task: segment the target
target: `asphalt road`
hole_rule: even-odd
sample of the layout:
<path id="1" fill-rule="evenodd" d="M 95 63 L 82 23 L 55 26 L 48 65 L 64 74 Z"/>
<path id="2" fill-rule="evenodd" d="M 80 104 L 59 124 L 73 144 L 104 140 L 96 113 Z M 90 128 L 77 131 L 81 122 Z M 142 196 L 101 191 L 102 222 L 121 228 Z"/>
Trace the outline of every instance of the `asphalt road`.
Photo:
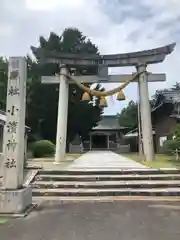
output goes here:
<path id="1" fill-rule="evenodd" d="M 80 240 L 149 240 L 180 240 L 180 203 L 176 202 L 172 203 L 153 202 L 141 201 L 124 202 L 120 201 L 121 202 L 99 203 L 52 203 L 48 202 L 43 204 L 24 219 L 19 219 L 11 220 L 4 224 L 0 224 L 0 240 Z"/>

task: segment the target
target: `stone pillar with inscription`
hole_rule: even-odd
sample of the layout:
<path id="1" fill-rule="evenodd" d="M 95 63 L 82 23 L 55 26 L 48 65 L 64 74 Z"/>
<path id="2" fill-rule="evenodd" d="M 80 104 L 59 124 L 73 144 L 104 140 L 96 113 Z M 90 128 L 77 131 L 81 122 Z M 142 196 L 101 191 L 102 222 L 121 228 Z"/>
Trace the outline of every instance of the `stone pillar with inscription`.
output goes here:
<path id="1" fill-rule="evenodd" d="M 3 184 L 2 189 L 0 193 L 0 213 L 19 213 L 24 211 L 32 202 L 32 193 L 30 188 L 24 188 L 23 185 L 24 154 L 24 147 L 25 119 L 26 93 L 27 64 L 25 58 L 21 57 L 11 57 L 9 60 L 8 81 L 7 92 L 6 113 L 7 115 L 6 123 L 4 127 L 3 152 Z"/>
<path id="2" fill-rule="evenodd" d="M 140 104 L 140 117 L 142 132 L 143 148 L 145 159 L 146 161 L 150 161 L 154 160 L 155 155 L 154 152 L 153 137 L 152 132 L 151 113 L 151 109 L 149 100 L 148 85 L 146 68 L 146 64 L 140 64 L 137 66 L 137 70 L 139 74 L 140 73 L 139 80 L 139 84 Z"/>

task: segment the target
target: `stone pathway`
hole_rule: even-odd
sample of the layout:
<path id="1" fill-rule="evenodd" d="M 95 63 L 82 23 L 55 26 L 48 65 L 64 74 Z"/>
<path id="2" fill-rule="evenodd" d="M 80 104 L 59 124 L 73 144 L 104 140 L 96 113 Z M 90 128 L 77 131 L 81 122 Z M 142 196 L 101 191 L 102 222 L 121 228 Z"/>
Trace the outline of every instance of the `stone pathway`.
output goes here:
<path id="1" fill-rule="evenodd" d="M 110 151 L 92 151 L 90 152 L 89 152 L 76 159 L 72 164 L 68 166 L 69 169 L 82 168 L 88 169 L 86 168 L 101 169 L 147 169 L 149 168 L 145 166 L 130 159 L 117 154 Z"/>
<path id="2" fill-rule="evenodd" d="M 114 153 L 110 151 L 90 151 L 90 152 L 83 154 L 78 158 L 73 157 L 69 156 L 63 161 L 59 163 L 61 164 L 54 164 L 54 160 L 53 158 L 37 159 L 32 159 L 28 161 L 28 167 L 33 168 L 42 168 L 46 170 L 50 169 L 52 170 L 67 169 L 65 170 L 81 169 L 86 170 L 91 169 L 95 170 L 95 169 L 99 170 L 101 169 L 106 170 L 117 169 L 121 170 L 122 169 L 150 169 L 150 168 L 118 154 Z"/>

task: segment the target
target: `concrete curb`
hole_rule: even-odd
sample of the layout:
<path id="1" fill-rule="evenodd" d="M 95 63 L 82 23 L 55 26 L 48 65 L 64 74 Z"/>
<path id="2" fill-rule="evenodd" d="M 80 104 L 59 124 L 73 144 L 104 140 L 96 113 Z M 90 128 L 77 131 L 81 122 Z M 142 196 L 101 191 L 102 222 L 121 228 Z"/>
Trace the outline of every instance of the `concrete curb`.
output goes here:
<path id="1" fill-rule="evenodd" d="M 7 213 L 0 214 L 0 217 L 11 218 L 21 218 L 19 217 L 23 218 L 30 214 L 31 211 L 32 213 L 32 211 L 37 205 L 38 204 L 33 204 L 29 206 L 24 212 L 21 213 L 17 213 L 13 214 L 15 213 L 10 214 L 12 213 L 8 213 L 6 214 Z"/>
<path id="2" fill-rule="evenodd" d="M 23 187 L 28 187 L 30 184 L 34 179 L 37 174 L 38 174 L 39 170 L 33 170 L 30 175 L 26 180 L 24 184 L 23 183 Z"/>

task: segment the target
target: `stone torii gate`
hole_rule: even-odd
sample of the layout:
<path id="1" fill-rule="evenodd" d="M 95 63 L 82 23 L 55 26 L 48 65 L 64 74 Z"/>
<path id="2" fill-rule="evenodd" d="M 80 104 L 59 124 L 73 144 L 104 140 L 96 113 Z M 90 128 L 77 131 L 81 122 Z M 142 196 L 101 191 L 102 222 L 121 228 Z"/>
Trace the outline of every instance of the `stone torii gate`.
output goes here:
<path id="1" fill-rule="evenodd" d="M 156 74 L 148 73 L 146 70 L 148 64 L 153 64 L 163 62 L 166 56 L 172 52 L 175 46 L 175 43 L 155 49 L 136 52 L 123 54 L 103 55 L 91 55 L 70 54 L 45 50 L 32 47 L 33 53 L 40 59 L 41 63 L 58 63 L 60 67 L 60 75 L 58 76 L 42 77 L 42 83 L 50 84 L 53 83 L 59 83 L 59 97 L 58 110 L 57 127 L 56 146 L 55 163 L 59 163 L 60 161 L 64 160 L 65 156 L 66 143 L 67 125 L 68 103 L 68 84 L 73 82 L 71 76 L 69 79 L 69 73 L 68 68 L 75 68 L 78 66 L 98 66 L 99 71 L 97 76 L 73 76 L 74 82 L 93 83 L 117 83 L 129 81 L 132 75 L 116 75 L 108 76 L 108 67 L 112 67 L 135 66 L 138 75 L 135 80 L 139 85 L 140 118 L 139 120 L 142 130 L 142 138 L 145 160 L 149 161 L 154 159 L 154 154 L 152 130 L 151 115 L 151 111 L 149 101 L 148 86 L 148 82 L 166 81 L 165 74 Z"/>

